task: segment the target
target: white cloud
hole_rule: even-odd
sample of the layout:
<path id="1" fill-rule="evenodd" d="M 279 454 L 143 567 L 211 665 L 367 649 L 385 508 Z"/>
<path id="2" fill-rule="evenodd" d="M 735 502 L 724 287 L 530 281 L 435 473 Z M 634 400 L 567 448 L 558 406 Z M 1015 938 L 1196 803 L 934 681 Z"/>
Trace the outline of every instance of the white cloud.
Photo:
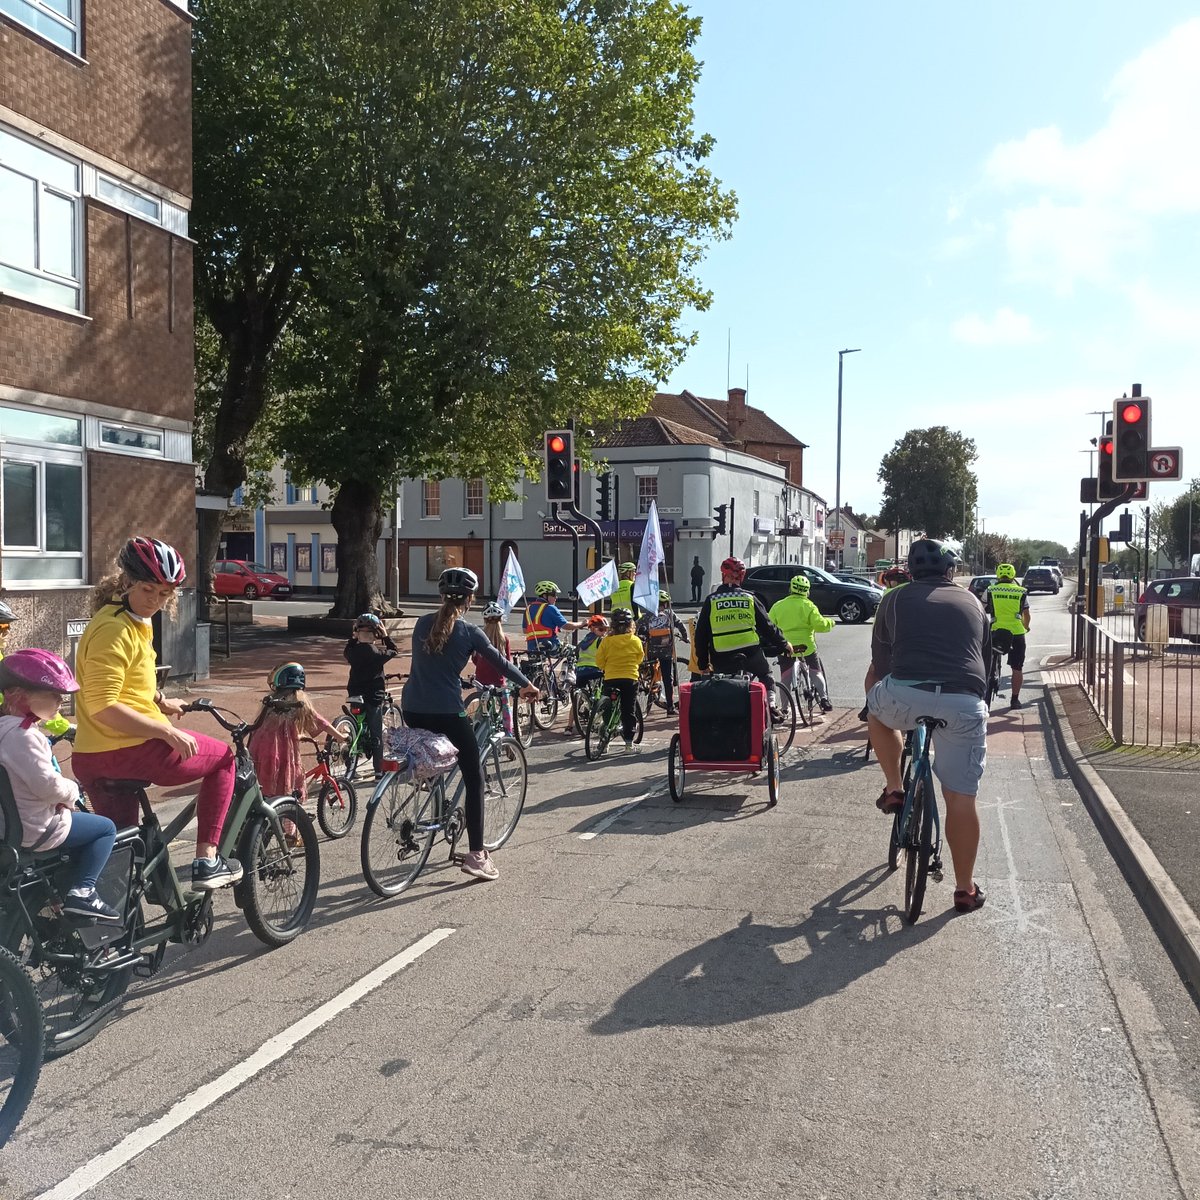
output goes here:
<path id="1" fill-rule="evenodd" d="M 1200 305 L 1191 300 L 1182 300 L 1166 296 L 1143 279 L 1128 288 L 1129 299 L 1142 325 L 1160 338 L 1192 343 L 1200 339 Z"/>
<path id="2" fill-rule="evenodd" d="M 1033 327 L 1029 317 L 1005 307 L 1000 309 L 990 318 L 985 318 L 973 313 L 961 318 L 952 325 L 952 333 L 957 340 L 970 345 L 981 346 L 1016 345 L 1027 344 L 1040 340 Z"/>

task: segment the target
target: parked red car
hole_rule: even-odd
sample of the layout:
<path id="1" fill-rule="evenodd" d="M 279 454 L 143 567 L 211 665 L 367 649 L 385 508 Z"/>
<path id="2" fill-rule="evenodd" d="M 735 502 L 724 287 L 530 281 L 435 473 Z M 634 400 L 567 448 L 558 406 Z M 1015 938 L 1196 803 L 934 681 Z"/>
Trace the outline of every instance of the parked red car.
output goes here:
<path id="1" fill-rule="evenodd" d="M 214 576 L 214 588 L 216 596 L 239 596 L 249 600 L 269 596 L 277 597 L 290 596 L 293 590 L 290 581 L 284 576 L 267 568 L 263 564 L 241 560 L 219 560 L 215 563 Z"/>
<path id="2" fill-rule="evenodd" d="M 1169 637 L 1184 637 L 1194 642 L 1200 642 L 1200 579 L 1193 577 L 1181 577 L 1153 581 L 1138 600 L 1136 608 L 1136 631 L 1139 640 L 1145 640 L 1147 612 L 1150 605 L 1162 604 L 1167 607 Z"/>

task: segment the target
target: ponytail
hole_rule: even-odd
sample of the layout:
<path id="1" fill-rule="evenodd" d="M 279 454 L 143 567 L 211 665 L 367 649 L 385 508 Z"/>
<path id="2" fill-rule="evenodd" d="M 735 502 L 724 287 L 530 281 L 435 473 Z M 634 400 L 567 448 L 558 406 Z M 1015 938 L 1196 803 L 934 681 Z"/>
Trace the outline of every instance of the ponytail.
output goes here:
<path id="1" fill-rule="evenodd" d="M 490 643 L 503 654 L 505 650 L 505 637 L 500 619 L 487 618 L 484 623 L 484 632 Z"/>
<path id="2" fill-rule="evenodd" d="M 430 654 L 440 654 L 445 648 L 455 623 L 469 606 L 471 598 L 446 596 L 437 611 L 431 628 L 424 642 L 424 650 Z"/>

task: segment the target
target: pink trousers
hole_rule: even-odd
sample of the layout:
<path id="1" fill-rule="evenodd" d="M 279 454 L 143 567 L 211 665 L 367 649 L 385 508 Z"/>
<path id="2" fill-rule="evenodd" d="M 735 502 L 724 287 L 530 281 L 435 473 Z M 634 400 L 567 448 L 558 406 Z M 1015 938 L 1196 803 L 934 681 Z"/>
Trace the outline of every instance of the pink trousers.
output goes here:
<path id="1" fill-rule="evenodd" d="M 138 824 L 140 819 L 136 797 L 127 793 L 110 791 L 104 787 L 104 780 L 140 779 L 162 786 L 175 786 L 200 781 L 197 806 L 198 842 L 217 844 L 232 796 L 235 778 L 235 763 L 232 747 L 216 738 L 188 730 L 197 742 L 197 753 L 185 760 L 164 742 L 154 739 L 129 747 L 98 753 L 73 753 L 71 763 L 74 774 L 86 791 L 94 811 L 110 818 L 119 829 Z"/>

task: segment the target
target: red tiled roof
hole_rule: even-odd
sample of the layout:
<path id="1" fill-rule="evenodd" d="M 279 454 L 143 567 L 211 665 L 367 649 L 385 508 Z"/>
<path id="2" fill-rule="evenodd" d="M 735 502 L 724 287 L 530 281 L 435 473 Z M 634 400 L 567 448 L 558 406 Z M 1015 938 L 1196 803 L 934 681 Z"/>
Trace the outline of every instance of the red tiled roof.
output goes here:
<path id="1" fill-rule="evenodd" d="M 600 434 L 595 443 L 597 449 L 612 448 L 649 447 L 671 445 L 711 445 L 718 448 L 722 447 L 721 441 L 694 428 L 652 414 L 619 423 Z"/>
<path id="2" fill-rule="evenodd" d="M 783 446 L 806 447 L 803 443 L 760 409 L 746 405 L 744 422 L 735 439 L 728 425 L 729 401 L 698 397 L 685 390 L 681 394 L 657 393 L 651 405 L 651 412 L 665 419 L 688 426 L 726 444 L 735 440 L 745 443 L 764 443 Z"/>

